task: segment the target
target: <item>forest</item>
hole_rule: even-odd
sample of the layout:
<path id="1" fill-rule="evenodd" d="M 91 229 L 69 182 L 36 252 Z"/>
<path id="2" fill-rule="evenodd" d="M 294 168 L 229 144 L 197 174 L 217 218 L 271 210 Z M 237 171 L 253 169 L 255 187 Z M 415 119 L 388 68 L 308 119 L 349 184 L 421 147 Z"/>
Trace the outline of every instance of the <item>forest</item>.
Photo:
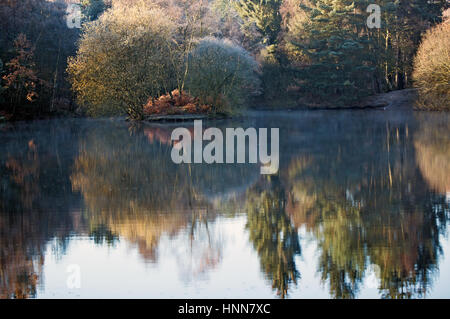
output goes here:
<path id="1" fill-rule="evenodd" d="M 42 118 L 53 116 L 108 116 L 125 115 L 138 121 L 155 114 L 193 114 L 224 115 L 239 114 L 248 107 L 281 108 L 345 108 L 357 106 L 368 96 L 414 87 L 419 94 L 413 106 L 420 109 L 450 110 L 450 28 L 447 0 L 413 0 L 407 1 L 375 0 L 82 0 L 2 0 L 0 7 L 0 121 Z"/>

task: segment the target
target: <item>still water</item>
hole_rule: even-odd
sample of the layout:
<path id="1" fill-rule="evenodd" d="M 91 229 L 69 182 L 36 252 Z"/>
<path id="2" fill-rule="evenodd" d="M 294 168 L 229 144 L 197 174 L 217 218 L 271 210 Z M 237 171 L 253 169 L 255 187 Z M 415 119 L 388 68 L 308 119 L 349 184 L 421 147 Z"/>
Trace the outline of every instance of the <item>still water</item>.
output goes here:
<path id="1" fill-rule="evenodd" d="M 450 241 L 448 236 L 450 211 L 450 114 L 440 113 L 385 111 L 328 111 L 266 113 L 251 113 L 247 118 L 204 122 L 202 127 L 280 127 L 280 171 L 274 176 L 262 176 L 257 164 L 174 164 L 171 160 L 170 134 L 179 124 L 132 124 L 116 119 L 65 119 L 8 124 L 0 127 L 0 298 L 102 298 L 106 297 L 165 298 L 450 298 Z"/>

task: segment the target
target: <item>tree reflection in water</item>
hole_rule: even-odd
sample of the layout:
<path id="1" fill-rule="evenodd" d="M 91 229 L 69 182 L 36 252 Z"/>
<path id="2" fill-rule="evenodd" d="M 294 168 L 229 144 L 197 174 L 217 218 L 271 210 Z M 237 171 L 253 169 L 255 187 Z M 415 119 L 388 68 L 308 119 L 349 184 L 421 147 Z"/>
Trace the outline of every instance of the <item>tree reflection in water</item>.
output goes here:
<path id="1" fill-rule="evenodd" d="M 247 227 L 249 234 L 249 238 L 253 245 L 259 256 L 262 270 L 271 282 L 273 288 L 282 299 L 286 297 L 291 283 L 296 283 L 300 275 L 296 267 L 294 258 L 296 254 L 300 254 L 300 247 L 297 229 L 293 227 L 286 212 L 286 208 L 285 193 L 277 176 L 272 176 L 249 190 L 246 196 Z"/>
<path id="2" fill-rule="evenodd" d="M 426 118 L 424 114 L 418 113 L 416 116 L 419 123 L 419 129 L 415 134 L 414 143 L 418 165 L 422 174 L 430 187 L 436 192 L 444 194 L 450 195 L 450 124 L 447 118 L 439 114 L 427 114 Z"/>
<path id="3" fill-rule="evenodd" d="M 186 278 L 191 274 L 203 274 L 210 268 L 218 265 L 221 257 L 221 244 L 214 237 L 208 224 L 216 218 L 219 211 L 224 214 L 223 207 L 217 207 L 217 201 L 210 200 L 210 190 L 219 197 L 241 185 L 241 177 L 246 176 L 248 181 L 257 178 L 257 168 L 251 169 L 247 166 L 228 165 L 224 166 L 176 165 L 170 159 L 171 144 L 170 139 L 171 130 L 166 128 L 135 125 L 128 130 L 124 127 L 116 128 L 112 133 L 107 126 L 93 129 L 80 144 L 79 154 L 76 159 L 71 177 L 73 190 L 81 193 L 87 208 L 86 215 L 90 225 L 104 225 L 113 233 L 137 246 L 141 255 L 146 261 L 157 262 L 157 249 L 162 235 L 174 238 L 182 233 L 187 234 L 186 238 L 190 243 L 190 256 L 183 256 L 186 260 L 179 264 L 186 268 L 184 272 Z M 193 255 L 200 259 L 194 261 Z"/>
<path id="4" fill-rule="evenodd" d="M 80 216 L 77 196 L 72 194 L 68 177 L 70 166 L 67 159 L 73 156 L 73 149 L 68 142 L 73 140 L 73 134 L 65 128 L 64 124 L 48 128 L 45 124 L 38 128 L 25 126 L 20 131 L 13 128 L 2 135 L 0 158 L 0 298 L 28 298 L 36 296 L 38 286 L 41 282 L 45 250 L 47 244 L 54 239 L 55 253 L 62 254 L 65 250 L 71 231 L 78 231 L 82 234 L 83 222 Z"/>
<path id="5" fill-rule="evenodd" d="M 272 120 L 282 121 L 280 173 L 276 176 L 262 178 L 256 165 L 175 165 L 170 160 L 170 126 L 128 126 L 116 121 L 80 120 L 27 124 L 1 132 L 0 176 L 0 298 L 24 298 L 36 296 L 42 281 L 45 251 L 50 242 L 55 254 L 64 254 L 71 236 L 87 236 L 99 245 L 113 245 L 121 239 L 136 247 L 145 262 L 159 263 L 158 248 L 168 240 L 181 245 L 174 250 L 183 281 L 194 281 L 221 265 L 227 233 L 221 234 L 215 225 L 223 219 L 245 213 L 248 238 L 260 261 L 260 269 L 280 298 L 290 296 L 297 284 L 302 290 L 302 280 L 296 259 L 301 253 L 298 229 L 304 227 L 317 243 L 319 257 L 317 271 L 332 298 L 358 298 L 371 269 L 376 268 L 379 293 L 383 298 L 410 298 L 427 296 L 437 273 L 441 254 L 440 236 L 446 232 L 449 215 L 449 121 L 430 114 L 416 114 L 414 119 L 388 119 L 371 112 L 370 119 L 360 114 L 355 122 L 344 117 L 316 116 L 286 120 L 271 118 L 258 124 L 262 127 L 274 127 Z"/>
<path id="6" fill-rule="evenodd" d="M 368 141 L 367 135 L 359 135 L 361 140 L 354 136 L 351 143 L 344 142 L 325 145 L 316 151 L 305 149 L 305 155 L 294 158 L 285 173 L 285 179 L 290 188 L 288 210 L 296 227 L 303 225 L 318 239 L 320 253 L 319 272 L 323 281 L 328 283 L 331 295 L 336 298 L 351 298 L 356 297 L 370 264 L 379 266 L 379 291 L 383 298 L 408 298 L 425 296 L 430 287 L 433 275 L 436 270 L 441 249 L 439 235 L 445 232 L 448 215 L 448 206 L 443 195 L 432 192 L 416 167 L 415 154 L 408 126 L 387 123 L 385 133 L 368 127 L 366 134 L 375 137 Z M 440 171 L 441 175 L 448 176 L 450 172 Z M 357 152 L 353 149 L 355 144 L 359 147 Z M 341 132 L 332 132 L 338 136 Z"/>

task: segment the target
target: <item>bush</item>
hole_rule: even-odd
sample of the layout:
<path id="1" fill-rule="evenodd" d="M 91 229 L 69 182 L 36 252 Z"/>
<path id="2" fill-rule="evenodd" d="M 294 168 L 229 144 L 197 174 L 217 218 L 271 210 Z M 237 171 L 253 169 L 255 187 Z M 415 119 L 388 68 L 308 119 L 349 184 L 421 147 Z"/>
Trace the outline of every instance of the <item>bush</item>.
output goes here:
<path id="1" fill-rule="evenodd" d="M 147 103 L 144 107 L 144 113 L 147 115 L 170 115 L 189 114 L 193 114 L 206 113 L 210 112 L 210 106 L 206 105 L 201 105 L 198 98 L 194 98 L 184 91 L 180 95 L 180 91 L 177 89 L 168 94 L 162 95 L 158 99 L 150 98 Z"/>
<path id="2" fill-rule="evenodd" d="M 189 72 L 186 83 L 186 86 L 191 95 L 199 98 L 202 104 L 211 105 L 213 112 L 220 113 L 232 113 L 244 106 L 250 96 L 257 94 L 259 89 L 259 80 L 256 72 L 258 67 L 256 61 L 247 51 L 228 40 L 221 40 L 209 37 L 201 40 L 194 50 L 188 55 L 188 66 Z"/>
<path id="3" fill-rule="evenodd" d="M 132 118 L 140 120 L 143 116 L 143 107 L 149 97 L 157 97 L 174 88 L 173 63 L 173 35 L 175 31 L 175 25 L 162 10 L 147 6 L 138 6 L 127 7 L 118 5 L 104 13 L 98 20 L 88 23 L 84 30 L 76 57 L 69 59 L 68 71 L 73 89 L 80 105 L 85 107 L 89 115 L 95 116 L 114 115 L 126 113 Z"/>
<path id="4" fill-rule="evenodd" d="M 424 109 L 445 110 L 450 110 L 450 23 L 447 22 L 437 26 L 427 32 L 422 41 L 414 61 L 414 70 L 413 77 L 417 87 L 419 88 L 419 98 L 417 102 L 417 106 Z"/>

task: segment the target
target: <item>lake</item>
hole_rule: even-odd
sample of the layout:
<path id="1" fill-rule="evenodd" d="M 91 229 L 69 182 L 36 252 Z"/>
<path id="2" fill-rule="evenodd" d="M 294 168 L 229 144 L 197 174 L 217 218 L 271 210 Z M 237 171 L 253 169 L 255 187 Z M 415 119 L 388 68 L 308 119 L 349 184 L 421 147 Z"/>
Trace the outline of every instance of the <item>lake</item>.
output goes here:
<path id="1" fill-rule="evenodd" d="M 277 175 L 261 175 L 258 164 L 174 164 L 171 160 L 171 131 L 180 125 L 192 129 L 193 123 L 163 124 L 131 123 L 118 119 L 57 119 L 0 125 L 0 298 L 363 298 L 450 298 L 450 241 L 448 236 L 450 211 L 450 114 L 387 110 L 367 111 L 314 111 L 252 112 L 244 118 L 203 121 L 203 127 L 280 128 L 280 167 Z"/>

